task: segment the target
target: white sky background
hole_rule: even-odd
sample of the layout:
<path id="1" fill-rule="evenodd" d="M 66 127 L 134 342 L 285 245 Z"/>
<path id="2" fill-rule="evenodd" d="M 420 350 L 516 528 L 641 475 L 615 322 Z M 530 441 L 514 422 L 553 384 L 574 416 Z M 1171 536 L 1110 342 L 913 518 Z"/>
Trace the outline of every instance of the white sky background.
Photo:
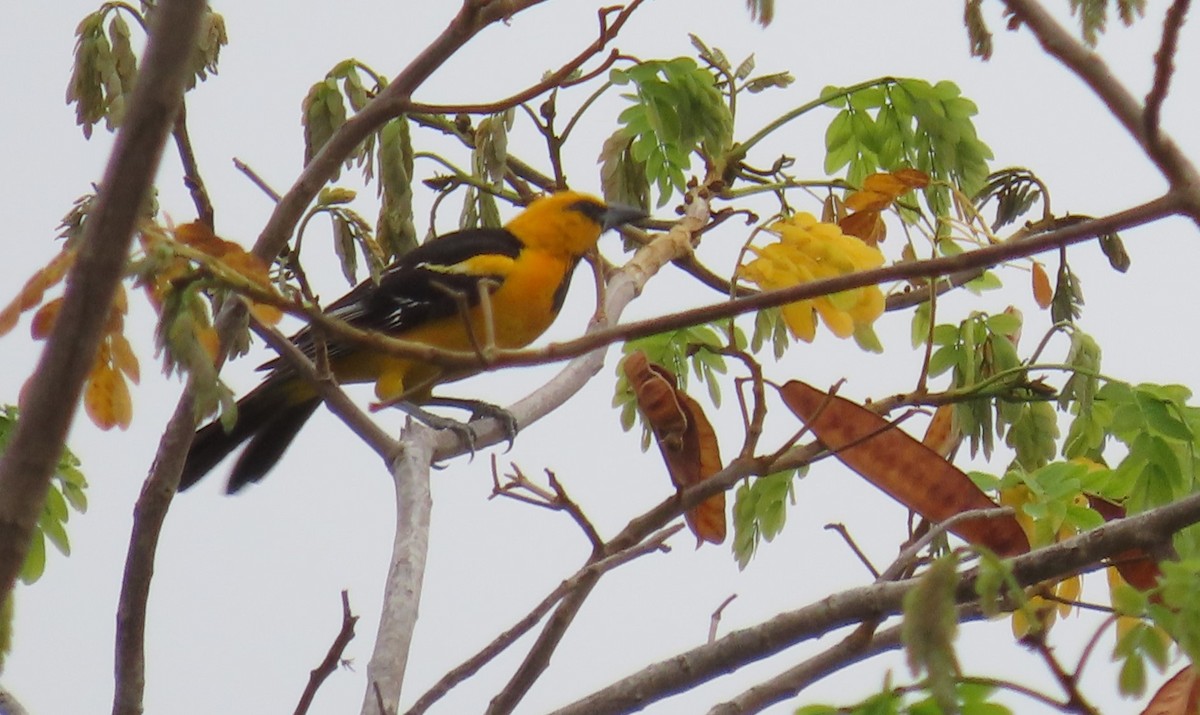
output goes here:
<path id="1" fill-rule="evenodd" d="M 221 494 L 227 466 L 175 502 L 160 545 L 149 611 L 147 713 L 289 712 L 340 626 L 339 590 L 349 589 L 359 633 L 346 652 L 356 669 L 339 671 L 322 687 L 312 713 L 347 713 L 360 704 L 392 534 L 393 488 L 377 457 L 323 410 L 263 484 L 234 499 Z M 993 166 L 1028 165 L 1051 186 L 1055 210 L 1100 215 L 1155 197 L 1165 184 L 1106 111 L 1075 78 L 1042 54 L 1026 32 L 1006 33 L 994 2 L 988 8 L 997 48 L 990 64 L 968 58 L 960 3 L 779 3 L 777 21 L 765 30 L 753 25 L 739 1 L 656 0 L 635 14 L 616 46 L 644 59 L 692 54 L 686 34 L 693 31 L 736 61 L 756 52 L 759 72 L 792 71 L 796 84 L 740 101 L 737 139 L 832 84 L 848 84 L 887 74 L 956 82 L 979 106 L 978 133 L 997 155 Z M 842 520 L 878 564 L 886 564 L 903 533 L 904 511 L 834 463 L 826 463 L 799 484 L 787 529 L 740 573 L 725 546 L 693 550 L 690 534 L 676 536 L 672 553 L 648 556 L 605 577 L 569 631 L 549 670 L 518 710 L 530 714 L 565 704 L 644 665 L 704 642 L 711 612 L 732 592 L 739 595 L 723 614 L 722 634 L 870 579 L 825 523 Z M 302 163 L 299 105 L 309 86 L 338 61 L 354 56 L 392 77 L 443 27 L 458 3 L 304 3 L 217 3 L 231 35 L 217 75 L 188 96 L 189 127 L 217 214 L 218 234 L 250 245 L 270 212 L 270 203 L 230 163 L 236 155 L 283 191 Z M 15 646 L 2 681 L 34 714 L 98 712 L 111 706 L 114 614 L 134 501 L 180 386 L 157 375 L 148 310 L 136 301 L 129 331 L 144 361 L 131 430 L 103 433 L 79 419 L 70 440 L 91 483 L 89 513 L 71 520 L 72 557 L 52 553 L 42 581 L 18 590 Z M 488 496 L 492 484 L 486 452 L 435 473 L 431 553 L 403 706 L 518 618 L 586 559 L 587 543 L 567 517 Z M 63 100 L 77 21 L 99 4 L 91 0 L 10 4 L 0 89 L 7 102 L 0 139 L 0 196 L 5 216 L 0 301 L 57 251 L 54 226 L 100 174 L 111 142 L 102 129 L 85 142 Z M 1134 264 L 1126 276 L 1113 274 L 1094 244 L 1070 251 L 1088 299 L 1082 324 L 1104 347 L 1104 372 L 1127 380 L 1200 384 L 1186 317 L 1195 304 L 1186 295 L 1198 256 L 1195 226 L 1173 219 L 1124 236 Z M 636 434 L 621 433 L 611 401 L 613 359 L 598 379 L 559 413 L 523 431 L 500 463 L 517 462 L 531 477 L 552 468 L 606 536 L 671 492 L 657 451 L 641 455 Z M 594 38 L 596 4 L 559 1 L 485 31 L 420 90 L 421 102 L 465 102 L 504 97 L 559 66 Z M 813 346 L 799 345 L 767 377 L 826 385 L 846 376 L 851 397 L 877 396 L 912 388 L 920 355 L 908 348 L 908 313 L 881 319 L 884 356 L 868 356 L 822 332 Z M 1058 695 L 1038 660 L 1014 646 L 1004 623 L 966 628 L 960 643 L 966 672 L 1011 677 Z M 1198 35 L 1194 16 L 1181 37 L 1180 66 L 1162 116 L 1167 131 L 1200 161 Z M 1100 46 L 1115 72 L 1141 97 L 1149 86 L 1163 2 L 1132 29 L 1113 27 Z M 820 178 L 828 113 L 819 111 L 788 126 L 749 159 L 765 167 L 781 152 L 797 158 L 796 174 Z M 809 645 L 646 710 L 655 713 L 697 713 L 815 652 Z M 877 690 L 886 668 L 909 677 L 899 658 L 881 658 L 809 689 L 800 702 L 847 704 Z M 1026 313 L 1025 340 L 1038 339 L 1051 322 L 1029 300 L 1027 273 L 1009 271 L 1005 296 L 942 303 L 941 321 L 1014 303 Z M 532 642 L 528 639 L 442 702 L 435 712 L 480 712 Z M 717 299 L 667 268 L 626 315 L 640 317 Z M 446 391 L 502 403 L 521 397 L 555 371 L 554 366 L 488 375 Z M 576 188 L 599 192 L 594 159 L 615 115 L 600 109 L 569 151 L 568 175 Z M 1 341 L 0 401 L 11 402 L 37 359 L 25 322 Z M 1108 638 L 1089 669 L 1084 692 L 1106 712 L 1137 712 L 1140 707 L 1115 695 Z M 334 262 L 313 250 L 327 235 L 320 220 L 310 230 L 307 266 L 327 301 L 347 289 Z M 194 218 L 171 145 L 160 176 L 162 209 L 180 223 Z M 591 309 L 590 279 L 580 274 L 565 313 L 546 338 L 577 335 Z M 729 389 L 717 419 L 727 457 L 740 444 L 736 404 Z M 1090 624 L 1072 620 L 1055 635 L 1066 662 L 1072 663 Z M 240 394 L 254 384 L 260 350 L 224 373 Z M 795 424 L 776 404 L 769 440 L 786 437 Z M 514 139 L 513 152 L 540 165 L 539 145 Z M 746 230 L 730 226 L 707 243 L 740 244 Z M 620 263 L 619 241 L 603 240 L 604 254 Z M 449 230 L 458 209 L 445 208 L 437 227 Z M 373 217 L 372 192 L 363 192 L 359 209 Z M 1039 712 L 1028 700 L 1005 698 L 1022 712 Z M 1098 580 L 1087 595 L 1104 598 Z M 432 136 L 417 130 L 418 148 Z M 416 188 L 426 206 L 433 193 Z M 423 161 L 418 176 L 436 171 Z"/>

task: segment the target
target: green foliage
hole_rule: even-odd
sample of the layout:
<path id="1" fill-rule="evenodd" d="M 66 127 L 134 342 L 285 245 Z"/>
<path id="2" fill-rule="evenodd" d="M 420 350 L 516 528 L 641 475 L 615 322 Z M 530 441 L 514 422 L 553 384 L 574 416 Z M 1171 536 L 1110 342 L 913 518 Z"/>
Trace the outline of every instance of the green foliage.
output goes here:
<path id="1" fill-rule="evenodd" d="M 774 0 L 746 0 L 746 6 L 750 13 L 752 19 L 758 22 L 764 27 L 768 26 L 774 20 Z"/>
<path id="2" fill-rule="evenodd" d="M 386 79 L 358 61 L 350 58 L 335 65 L 322 80 L 313 85 L 302 102 L 301 120 L 304 137 L 304 159 L 305 165 L 314 157 L 334 133 L 346 120 L 350 110 L 356 112 L 361 110 L 372 95 L 386 86 Z M 372 133 L 344 160 L 347 169 L 357 165 L 362 170 L 364 178 L 369 181 L 374 177 L 375 146 L 379 133 Z M 363 81 L 364 75 L 372 81 L 372 87 L 369 91 Z M 335 172 L 333 179 L 339 178 Z"/>
<path id="3" fill-rule="evenodd" d="M 602 193 L 607 202 L 639 208 L 649 210 L 650 187 L 644 168 L 632 156 L 631 149 L 634 138 L 623 129 L 618 129 L 604 142 L 599 157 Z"/>
<path id="4" fill-rule="evenodd" d="M 1042 201 L 1045 206 L 1045 188 L 1042 182 L 1032 171 L 1022 168 L 1008 168 L 989 175 L 985 184 L 972 198 L 977 207 L 981 208 L 990 200 L 996 200 L 995 218 L 990 228 L 994 231 L 1016 221 L 1030 211 L 1035 202 Z"/>
<path id="5" fill-rule="evenodd" d="M 66 97 L 68 104 L 75 103 L 77 124 L 81 126 L 85 137 L 90 138 L 94 126 L 103 119 L 109 131 L 114 131 L 124 117 L 127 100 L 131 94 L 136 75 L 137 59 L 132 49 L 129 27 L 116 6 L 107 5 L 83 18 L 77 27 L 73 69 L 68 85 Z"/>
<path id="6" fill-rule="evenodd" d="M 993 49 L 992 36 L 985 23 L 982 12 L 982 0 L 966 0 L 964 10 L 964 23 L 968 31 L 968 36 L 970 43 L 970 54 L 975 57 L 979 57 L 984 60 L 990 59 Z"/>
<path id="7" fill-rule="evenodd" d="M 744 569 L 753 557 L 761 541 L 771 542 L 781 531 L 786 521 L 788 502 L 794 502 L 793 481 L 805 473 L 806 469 L 784 471 L 752 479 L 740 486 L 736 492 L 733 512 L 734 534 L 732 549 L 739 568 Z"/>
<path id="8" fill-rule="evenodd" d="M 1016 452 L 1016 461 L 1022 468 L 1032 471 L 1048 464 L 1057 454 L 1057 439 L 1059 435 L 1056 410 L 1050 402 L 1030 402 L 1028 403 L 1016 403 L 1016 414 L 1005 436 L 1005 443 Z"/>
<path id="9" fill-rule="evenodd" d="M 718 352 L 730 343 L 728 338 L 711 325 L 701 325 L 662 333 L 627 342 L 622 348 L 625 355 L 641 349 L 648 360 L 665 368 L 677 377 L 680 391 L 687 391 L 689 369 L 706 386 L 713 405 L 720 406 L 721 396 L 718 375 L 726 373 L 727 367 L 724 356 Z M 624 431 L 630 431 L 639 419 L 634 392 L 619 364 L 613 405 L 621 410 L 620 420 Z M 650 429 L 643 421 L 642 446 L 643 451 L 649 448 L 651 437 Z M 735 331 L 734 341 L 740 348 L 746 341 L 739 331 Z"/>
<path id="10" fill-rule="evenodd" d="M 629 149 L 629 157 L 643 168 L 648 182 L 657 188 L 659 207 L 667 203 L 675 191 L 684 191 L 687 179 L 684 172 L 690 168 L 692 152 L 700 150 L 707 156 L 721 156 L 732 143 L 732 115 L 711 73 L 701 68 L 690 58 L 682 57 L 671 60 L 659 60 L 644 62 L 628 69 L 613 69 L 609 79 L 616 86 L 628 86 L 634 91 L 621 95 L 632 103 L 618 117 L 623 132 L 632 139 Z"/>
<path id="11" fill-rule="evenodd" d="M 384 263 L 383 251 L 372 235 L 371 227 L 360 215 L 347 206 L 356 198 L 355 191 L 328 186 L 319 193 L 316 203 L 300 225 L 301 236 L 309 219 L 319 213 L 328 215 L 332 224 L 335 251 L 338 257 L 344 277 L 352 285 L 358 282 L 358 251 L 362 253 L 367 263 L 370 276 L 374 281 L 379 281 Z"/>
<path id="12" fill-rule="evenodd" d="M 217 74 L 220 49 L 229 42 L 223 17 L 207 6 L 200 20 L 200 26 L 197 38 L 197 43 L 193 50 L 190 66 L 191 72 L 184 87 L 189 90 L 195 87 L 198 81 L 205 81 L 209 74 Z"/>
<path id="13" fill-rule="evenodd" d="M 1087 500 L 1080 495 L 1087 493 L 1102 495 L 1106 492 L 1111 474 L 1106 470 L 1092 470 L 1088 465 L 1056 461 L 1029 473 L 1018 468 L 1009 471 L 1001 482 L 1001 489 L 1008 489 L 1016 485 L 1022 485 L 1027 488 L 1031 500 L 1021 505 L 1021 510 L 1033 520 L 1032 546 L 1036 548 L 1055 543 L 1064 529 L 1069 533 L 1088 531 L 1104 524 L 1103 517 L 1087 505 Z"/>
<path id="14" fill-rule="evenodd" d="M 1028 601 L 1027 594 L 1014 577 L 1010 563 L 1000 558 L 988 549 L 978 549 L 979 558 L 974 585 L 982 613 L 991 619 L 1001 613 L 1002 609 L 1014 606 L 1018 609 L 1025 607 Z"/>
<path id="15" fill-rule="evenodd" d="M 65 556 L 70 556 L 70 543 L 66 528 L 71 512 L 85 513 L 88 505 L 86 490 L 88 485 L 77 458 L 68 449 L 64 449 L 53 474 L 42 511 L 35 526 L 29 550 L 20 574 L 21 581 L 28 584 L 37 581 L 44 572 L 46 561 L 45 544 L 47 540 Z M 17 424 L 19 410 L 12 406 L 2 406 L 0 410 L 0 456 L 5 451 Z"/>
<path id="16" fill-rule="evenodd" d="M 381 202 L 376 231 L 378 245 L 389 258 L 397 258 L 411 250 L 417 245 L 417 233 L 414 222 L 413 195 L 412 185 L 414 177 L 414 151 L 412 146 L 409 123 L 405 116 L 388 121 L 380 130 L 378 136 L 379 181 L 377 189 Z"/>
<path id="17" fill-rule="evenodd" d="M 508 132 L 513 126 L 515 114 L 512 109 L 480 120 L 474 132 L 474 149 L 472 153 L 473 174 L 486 186 L 494 190 L 501 188 L 507 167 L 507 154 Z M 492 193 L 470 184 L 467 188 L 459 223 L 461 229 L 481 227 L 497 228 L 502 224 L 498 206 Z"/>
<path id="18" fill-rule="evenodd" d="M 955 712 L 955 685 L 960 673 L 953 646 L 957 633 L 958 620 L 955 593 L 958 581 L 958 557 L 952 552 L 934 561 L 912 589 L 904 596 L 902 635 L 909 667 L 914 675 L 925 672 L 926 684 L 933 700 L 945 712 Z"/>
<path id="19" fill-rule="evenodd" d="M 1071 323 L 1082 314 L 1082 307 L 1084 303 L 1084 298 L 1080 281 L 1071 269 L 1068 263 L 1064 260 L 1060 265 L 1057 277 L 1056 285 L 1051 305 L 1051 318 L 1056 323 Z"/>
<path id="20" fill-rule="evenodd" d="M 127 3 L 106 2 L 97 10 L 84 17 L 77 27 L 73 67 L 66 94 L 67 103 L 76 105 L 76 120 L 87 139 L 91 136 L 94 126 L 103 120 L 107 129 L 113 132 L 121 123 L 136 80 L 138 58 L 133 48 L 131 28 L 123 15 L 128 15 L 144 30 L 147 24 L 145 4 L 140 12 Z M 196 45 L 193 49 L 186 89 L 191 90 L 197 83 L 216 73 L 221 48 L 228 43 L 223 16 L 206 7 L 202 17 Z"/>
<path id="21" fill-rule="evenodd" d="M 776 359 L 781 358 L 792 343 L 786 324 L 783 319 L 781 310 L 777 308 L 766 308 L 755 313 L 755 323 L 750 344 L 752 352 L 758 353 L 769 340 L 772 347 L 773 354 Z"/>
<path id="22" fill-rule="evenodd" d="M 1123 443 L 1129 451 L 1113 471 L 1113 482 L 1109 489 L 1112 498 L 1124 498 L 1129 513 L 1136 513 L 1170 502 L 1196 491 L 1197 435 L 1200 431 L 1200 408 L 1189 406 L 1190 391 L 1182 386 L 1142 384 L 1134 386 L 1110 381 L 1097 392 L 1092 417 L 1101 430 Z"/>
<path id="23" fill-rule="evenodd" d="M 926 201 L 936 216 L 948 215 L 951 206 L 948 185 L 957 185 L 965 195 L 974 195 L 984 187 L 989 172 L 987 162 L 993 156 L 989 147 L 978 139 L 971 117 L 978 113 L 975 103 L 963 96 L 955 83 L 944 81 L 932 85 L 924 80 L 884 78 L 874 84 L 852 91 L 837 87 L 826 87 L 821 96 L 827 105 L 840 109 L 826 130 L 826 148 L 825 173 L 833 175 L 848 166 L 846 179 L 851 185 L 858 186 L 871 173 L 912 167 L 921 170 L 935 180 L 925 191 Z"/>
<path id="24" fill-rule="evenodd" d="M 931 333 L 934 346 L 929 365 L 929 376 L 934 377 L 953 370 L 953 387 L 961 390 L 974 388 L 998 375 L 1004 375 L 1000 382 L 989 387 L 988 394 L 1001 394 L 1016 389 L 1024 380 L 1024 372 L 1019 369 L 1022 364 L 1011 337 L 1019 332 L 1021 319 L 1015 312 L 991 315 L 976 313 L 957 326 L 946 324 L 936 326 Z M 994 437 L 998 432 L 1002 434 L 1004 425 L 1016 422 L 1028 408 L 1022 401 L 1010 399 L 992 400 L 981 397 L 957 403 L 955 415 L 963 436 L 968 439 L 972 455 L 982 448 L 985 456 L 990 457 L 994 446 Z M 1028 395 L 1017 393 L 1010 396 L 1028 399 Z"/>
<path id="25" fill-rule="evenodd" d="M 191 379 L 194 411 L 198 420 L 221 409 L 221 418 L 229 428 L 236 418 L 236 402 L 230 389 L 220 381 L 211 353 L 200 336 L 214 334 L 208 298 L 201 280 L 177 280 L 172 285 L 172 290 L 166 292 L 159 310 L 159 322 L 155 331 L 156 344 L 163 357 L 164 373 L 186 375 Z M 168 270 L 177 257 L 166 242 L 158 242 L 156 249 L 151 249 L 132 263 L 130 270 L 140 284 L 153 285 L 154 277 Z M 245 352 L 248 348 L 248 331 L 244 319 L 241 329 L 235 332 L 230 348 L 231 352 Z"/>
<path id="26" fill-rule="evenodd" d="M 1096 46 L 1100 34 L 1106 30 L 1110 0 L 1070 0 L 1071 12 L 1079 16 L 1081 28 L 1081 35 L 1086 43 L 1091 46 Z M 1115 4 L 1121 21 L 1127 26 L 1131 25 L 1137 18 L 1144 15 L 1145 9 L 1145 0 L 1116 0 Z"/>
<path id="27" fill-rule="evenodd" d="M 1125 248 L 1122 240 L 1118 233 L 1108 233 L 1098 236 L 1098 241 L 1101 248 L 1113 269 L 1123 273 L 1127 271 L 1131 264 L 1131 260 Z"/>
<path id="28" fill-rule="evenodd" d="M 990 701 L 996 690 L 995 686 L 967 681 L 956 681 L 951 684 L 944 703 L 940 703 L 934 695 L 919 697 L 928 691 L 928 683 L 922 683 L 920 687 L 895 687 L 887 686 L 880 692 L 855 705 L 837 708 L 826 705 L 811 705 L 796 710 L 796 715 L 947 715 L 956 714 L 961 715 L 1011 715 L 1011 710 L 1005 706 Z"/>

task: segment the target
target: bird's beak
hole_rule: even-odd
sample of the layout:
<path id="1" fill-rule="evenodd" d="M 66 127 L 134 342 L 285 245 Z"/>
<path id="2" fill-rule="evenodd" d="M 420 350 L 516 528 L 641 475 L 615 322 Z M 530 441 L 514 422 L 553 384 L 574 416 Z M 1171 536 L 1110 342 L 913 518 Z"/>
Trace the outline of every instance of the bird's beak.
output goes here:
<path id="1" fill-rule="evenodd" d="M 602 226 L 605 231 L 647 218 L 648 214 L 644 211 L 640 209 L 621 205 L 609 205 L 604 213 Z"/>

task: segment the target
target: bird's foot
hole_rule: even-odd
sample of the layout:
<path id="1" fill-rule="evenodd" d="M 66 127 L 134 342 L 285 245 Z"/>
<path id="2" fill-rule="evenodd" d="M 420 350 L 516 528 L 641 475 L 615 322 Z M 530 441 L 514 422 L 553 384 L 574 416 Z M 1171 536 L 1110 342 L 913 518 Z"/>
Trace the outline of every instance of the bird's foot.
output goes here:
<path id="1" fill-rule="evenodd" d="M 460 398 L 438 397 L 434 396 L 424 402 L 428 405 L 451 407 L 471 411 L 470 421 L 489 417 L 496 420 L 500 425 L 508 443 L 508 449 L 511 450 L 518 430 L 518 425 L 514 416 L 502 407 L 486 402 L 478 400 Z"/>

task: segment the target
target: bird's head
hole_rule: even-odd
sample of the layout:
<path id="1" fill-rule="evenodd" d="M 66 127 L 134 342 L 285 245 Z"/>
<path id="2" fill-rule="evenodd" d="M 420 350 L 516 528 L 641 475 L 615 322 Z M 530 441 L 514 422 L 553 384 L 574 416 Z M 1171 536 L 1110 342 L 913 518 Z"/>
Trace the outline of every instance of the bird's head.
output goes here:
<path id="1" fill-rule="evenodd" d="M 526 245 L 556 253 L 561 252 L 573 258 L 581 257 L 596 245 L 601 234 L 606 230 L 628 224 L 646 217 L 645 212 L 629 207 L 607 204 L 599 198 L 585 193 L 570 191 L 562 191 L 535 200 L 521 213 L 504 226 Z"/>

